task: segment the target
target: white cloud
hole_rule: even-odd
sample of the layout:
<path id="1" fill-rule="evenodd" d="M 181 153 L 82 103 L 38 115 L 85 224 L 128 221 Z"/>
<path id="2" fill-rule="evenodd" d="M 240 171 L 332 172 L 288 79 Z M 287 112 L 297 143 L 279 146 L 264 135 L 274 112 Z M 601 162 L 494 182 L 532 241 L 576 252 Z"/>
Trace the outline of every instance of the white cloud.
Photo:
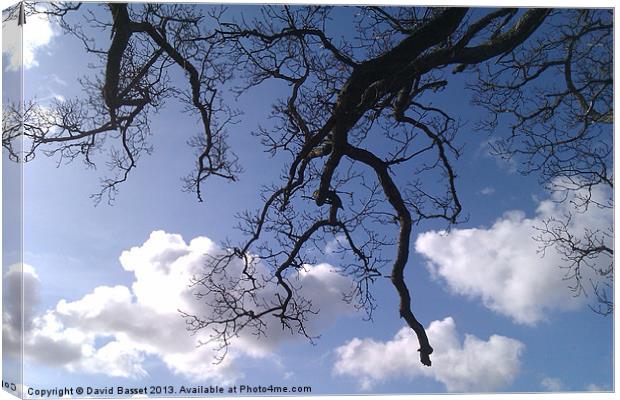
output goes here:
<path id="1" fill-rule="evenodd" d="M 495 193 L 495 188 L 489 187 L 485 187 L 479 191 L 480 194 L 485 195 L 491 195 Z"/>
<path id="2" fill-rule="evenodd" d="M 193 380 L 212 381 L 221 384 L 231 383 L 243 376 L 238 364 L 240 357 L 271 357 L 281 344 L 299 337 L 282 330 L 277 319 L 267 321 L 266 336 L 258 338 L 247 331 L 232 341 L 226 358 L 220 364 L 214 364 L 216 351 L 208 345 L 197 347 L 198 339 L 208 337 L 211 331 L 202 332 L 195 336 L 189 335 L 179 309 L 198 315 L 206 315 L 211 311 L 206 304 L 196 301 L 188 285 L 191 277 L 204 271 L 208 256 L 222 250 L 207 237 L 197 237 L 188 244 L 178 235 L 155 230 L 144 244 L 121 253 L 120 260 L 122 267 L 136 276 L 132 286 L 100 286 L 76 301 L 60 300 L 55 308 L 37 316 L 29 315 L 31 324 L 25 345 L 25 357 L 31 362 L 65 367 L 70 371 L 84 373 L 100 373 L 118 377 L 139 378 L 149 374 L 144 362 L 147 356 L 157 357 L 173 372 Z M 351 281 L 326 264 L 320 264 L 299 272 L 294 285 L 322 311 L 306 325 L 312 334 L 317 334 L 339 315 L 353 312 L 353 307 L 342 301 L 342 293 L 350 287 Z M 23 276 L 26 281 L 39 283 L 33 268 Z M 5 325 L 11 330 L 13 316 L 5 314 Z M 265 292 L 274 293 L 277 289 L 272 285 Z M 11 279 L 16 275 L 10 271 L 4 279 Z M 38 288 L 32 285 L 32 293 L 37 293 Z M 242 269 L 234 264 L 232 269 Z"/>
<path id="3" fill-rule="evenodd" d="M 39 303 L 39 279 L 33 267 L 27 264 L 14 264 L 9 267 L 3 278 L 4 280 L 2 297 L 3 303 L 2 327 L 3 335 L 3 350 L 10 354 L 20 354 L 22 343 L 22 334 L 21 329 L 23 320 L 23 327 L 27 330 L 31 329 L 35 311 Z M 22 307 L 23 309 L 23 319 L 22 317 Z"/>
<path id="4" fill-rule="evenodd" d="M 611 210 L 592 206 L 585 212 L 575 212 L 570 201 L 560 201 L 562 193 L 555 193 L 551 199 L 540 202 L 534 218 L 526 218 L 523 212 L 517 211 L 507 212 L 489 228 L 454 229 L 448 233 L 443 231 L 431 231 L 419 235 L 416 241 L 416 250 L 428 258 L 428 267 L 432 275 L 444 281 L 452 293 L 480 299 L 487 308 L 512 318 L 515 322 L 530 325 L 545 319 L 551 310 L 575 310 L 585 303 L 584 297 L 575 297 L 565 278 L 565 271 L 558 266 L 565 264 L 561 254 L 552 248 L 548 248 L 544 256 L 539 253 L 539 244 L 533 238 L 539 233 L 535 228 L 548 218 L 554 217 L 563 220 L 567 212 L 573 213 L 569 229 L 577 236 L 586 229 L 608 229 L 612 220 Z M 610 194 L 597 186 L 591 194 L 596 201 L 605 201 Z M 585 283 L 590 272 L 583 269 Z M 608 261 L 600 259 L 601 264 Z"/>
<path id="5" fill-rule="evenodd" d="M 141 364 L 144 359 L 145 351 L 136 347 L 128 342 L 116 340 L 108 343 L 86 355 L 78 365 L 80 369 L 76 369 L 76 366 L 69 364 L 69 369 L 75 372 L 100 373 L 104 371 L 107 375 L 115 377 L 134 378 L 139 378 L 148 375 Z"/>
<path id="6" fill-rule="evenodd" d="M 39 65 L 35 55 L 43 48 L 49 44 L 55 34 L 49 19 L 44 14 L 36 14 L 27 17 L 27 23 L 23 25 L 23 51 L 19 40 L 22 28 L 18 26 L 15 20 L 11 20 L 3 23 L 3 54 L 10 58 L 7 70 L 18 71 L 21 65 L 23 56 L 23 67 L 28 69 Z"/>
<path id="7" fill-rule="evenodd" d="M 52 73 L 50 77 L 52 81 L 58 85 L 66 87 L 67 85 L 68 87 L 68 83 L 57 75 Z"/>
<path id="8" fill-rule="evenodd" d="M 337 234 L 333 239 L 327 242 L 324 248 L 324 252 L 328 255 L 333 255 L 338 252 L 342 252 L 342 250 L 347 248 L 346 236 L 343 234 Z"/>
<path id="9" fill-rule="evenodd" d="M 518 166 L 517 162 L 514 157 L 503 157 L 497 154 L 493 149 L 500 145 L 500 139 L 496 138 L 492 138 L 481 142 L 475 153 L 477 157 L 481 157 L 491 159 L 495 162 L 498 168 L 510 174 L 514 174 L 518 172 Z"/>
<path id="10" fill-rule="evenodd" d="M 601 392 L 610 391 L 610 389 L 606 387 L 593 383 L 589 383 L 591 384 L 586 385 L 586 390 L 592 392 Z"/>
<path id="11" fill-rule="evenodd" d="M 556 392 L 560 391 L 564 389 L 564 385 L 563 382 L 558 378 L 546 377 L 541 381 L 541 385 L 546 391 Z"/>
<path id="12" fill-rule="evenodd" d="M 338 357 L 333 369 L 334 375 L 347 375 L 358 379 L 362 390 L 368 390 L 378 383 L 400 378 L 412 379 L 419 377 L 429 377 L 443 383 L 449 392 L 484 392 L 497 390 L 510 384 L 519 371 L 521 354 L 525 345 L 514 339 L 493 334 L 486 342 L 472 335 L 466 335 L 462 344 L 457 331 L 454 321 L 450 316 L 440 321 L 433 321 L 427 329 L 427 333 L 435 351 L 432 356 L 433 364 L 431 368 L 420 365 L 417 338 L 410 328 L 404 327 L 390 341 L 382 342 L 367 338 L 363 339 L 355 338 L 335 350 Z"/>

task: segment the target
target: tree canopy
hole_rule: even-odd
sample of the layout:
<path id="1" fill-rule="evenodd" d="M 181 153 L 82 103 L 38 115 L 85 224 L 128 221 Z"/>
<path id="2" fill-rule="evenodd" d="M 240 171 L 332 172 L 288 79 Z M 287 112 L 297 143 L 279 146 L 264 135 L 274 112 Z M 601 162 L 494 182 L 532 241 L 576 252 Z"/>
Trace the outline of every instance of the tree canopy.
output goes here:
<path id="1" fill-rule="evenodd" d="M 190 330 L 214 329 L 214 339 L 224 351 L 230 339 L 244 329 L 262 333 L 267 319 L 276 318 L 284 327 L 309 337 L 304 324 L 318 310 L 298 293 L 290 275 L 316 259 L 306 249 L 338 235 L 338 251 L 352 256 L 342 270 L 357 282 L 345 298 L 371 314 L 375 307 L 372 284 L 379 276 L 389 277 L 400 299 L 399 314 L 418 336 L 421 363 L 430 366 L 433 349 L 422 324 L 417 320 L 404 273 L 410 259 L 412 229 L 423 220 L 441 220 L 450 226 L 463 220 L 455 161 L 463 151 L 457 139 L 463 125 L 453 110 L 440 108 L 432 100 L 465 75 L 470 89 L 461 96 L 489 111 L 479 129 L 511 128 L 508 135 L 494 135 L 492 145 L 498 156 L 515 159 L 523 174 L 536 174 L 550 190 L 579 194 L 577 207 L 613 207 L 613 200 L 601 203 L 586 195 L 598 184 L 613 189 L 612 143 L 613 101 L 613 11 L 602 9 L 489 9 L 363 6 L 349 9 L 348 18 L 337 23 L 350 25 L 355 37 L 341 38 L 332 32 L 340 7 L 267 5 L 245 16 L 217 6 L 179 4 L 113 3 L 86 8 L 80 3 L 26 3 L 26 14 L 45 13 L 100 59 L 96 75 L 81 80 L 84 96 L 43 107 L 35 102 L 4 109 L 3 146 L 14 159 L 28 161 L 40 153 L 66 160 L 81 159 L 92 165 L 92 154 L 107 149 L 114 174 L 105 179 L 95 201 L 113 201 L 120 185 L 129 179 L 141 156 L 151 153 L 149 119 L 169 101 L 179 102 L 200 121 L 200 133 L 188 143 L 196 149 L 195 170 L 184 179 L 186 190 L 193 191 L 201 202 L 208 179 L 238 180 L 244 164 L 228 141 L 228 128 L 243 116 L 230 100 L 230 92 L 241 97 L 267 81 L 280 81 L 289 89 L 286 97 L 273 99 L 273 125 L 255 129 L 267 152 L 288 157 L 282 175 L 262 190 L 263 202 L 258 209 L 241 213 L 238 228 L 248 237 L 243 243 L 227 244 L 228 253 L 212 259 L 208 272 L 192 281 L 200 301 L 208 302 L 215 312 L 206 316 L 184 314 Z M 609 293 L 613 277 L 613 229 L 571 231 L 567 220 L 549 220 L 539 230 L 541 247 L 557 246 L 566 258 L 567 275 L 577 291 L 596 294 L 600 313 L 610 313 L 614 305 Z M 597 282 L 583 282 L 582 268 L 597 268 Z M 93 29 L 104 30 L 110 41 L 94 40 Z M 600 269 L 592 260 L 609 257 L 608 268 Z M 378 226 L 393 226 L 391 238 L 379 233 Z M 170 78 L 173 71 L 183 71 L 184 82 Z M 278 292 L 266 292 L 267 283 L 277 283 Z M 15 146 L 21 134 L 25 139 L 23 152 Z M 257 272 L 257 264 L 267 266 L 268 274 Z M 17 8 L 4 19 L 17 18 Z"/>

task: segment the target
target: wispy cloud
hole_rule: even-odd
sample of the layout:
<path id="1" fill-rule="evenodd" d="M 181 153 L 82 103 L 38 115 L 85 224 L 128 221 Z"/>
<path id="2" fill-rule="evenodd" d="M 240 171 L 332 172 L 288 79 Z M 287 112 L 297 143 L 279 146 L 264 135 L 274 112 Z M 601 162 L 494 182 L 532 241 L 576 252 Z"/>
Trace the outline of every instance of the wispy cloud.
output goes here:
<path id="1" fill-rule="evenodd" d="M 497 144 L 498 139 L 494 138 L 481 142 L 475 154 L 479 157 L 490 158 L 494 160 L 499 168 L 507 172 L 512 174 L 517 173 L 518 169 L 518 165 L 516 160 L 512 157 L 505 157 L 495 154 L 493 150 L 493 146 Z"/>
<path id="2" fill-rule="evenodd" d="M 492 187 L 485 187 L 479 191 L 479 194 L 486 195 L 491 195 L 495 193 L 496 191 L 496 189 Z"/>
<path id="3" fill-rule="evenodd" d="M 553 392 L 557 392 L 563 390 L 564 386 L 563 381 L 558 378 L 546 377 L 541 380 L 541 385 L 545 390 Z"/>
<path id="4" fill-rule="evenodd" d="M 600 385 L 593 383 L 589 383 L 591 384 L 586 385 L 585 389 L 588 391 L 593 392 L 605 392 L 610 391 L 609 387 Z"/>

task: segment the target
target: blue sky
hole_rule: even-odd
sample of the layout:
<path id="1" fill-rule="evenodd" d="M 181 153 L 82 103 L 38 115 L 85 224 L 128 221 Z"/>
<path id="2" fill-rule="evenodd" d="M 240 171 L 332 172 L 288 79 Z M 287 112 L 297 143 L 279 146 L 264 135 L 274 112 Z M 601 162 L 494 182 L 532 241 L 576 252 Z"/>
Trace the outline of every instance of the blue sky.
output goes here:
<path id="1" fill-rule="evenodd" d="M 380 279 L 374 288 L 379 306 L 370 323 L 344 305 L 334 305 L 334 291 L 347 285 L 332 269 L 338 268 L 338 258 L 327 254 L 300 279 L 326 303 L 313 327 L 322 337 L 314 344 L 276 332 L 256 343 L 249 337 L 238 338 L 224 363 L 212 367 L 208 348 L 194 349 L 196 338 L 188 336 L 176 308 L 198 306 L 188 301 L 184 280 L 204 264 L 203 254 L 216 251 L 219 241 L 241 239 L 234 227 L 234 214 L 257 205 L 259 184 L 272 182 L 281 169 L 281 160 L 268 158 L 251 132 L 271 111 L 265 95 L 285 94 L 279 86 L 266 84 L 241 97 L 237 106 L 244 112 L 241 122 L 231 128 L 231 141 L 245 169 L 238 184 L 212 179 L 204 188 L 205 202 L 199 203 L 194 194 L 183 192 L 181 178 L 193 168 L 193 150 L 184 144 L 196 128 L 190 119 L 179 118 L 180 106 L 171 101 L 152 121 L 154 155 L 142 158 L 122 188 L 114 205 L 101 204 L 95 207 L 89 195 L 99 190 L 99 178 L 105 175 L 105 157 L 98 158 L 100 169 L 85 169 L 80 160 L 57 168 L 55 159 L 39 155 L 24 167 L 24 247 L 25 279 L 33 285 L 32 329 L 28 338 L 24 385 L 45 389 L 58 385 L 123 386 L 200 384 L 311 385 L 315 394 L 416 393 L 497 391 L 506 392 L 613 390 L 613 319 L 591 313 L 584 298 L 573 298 L 561 278 L 556 254 L 541 259 L 528 233 L 543 218 L 565 212 L 537 182 L 536 177 L 518 175 L 510 165 L 487 155 L 487 135 L 473 131 L 473 123 L 482 113 L 471 105 L 462 81 L 454 79 L 439 100 L 445 108 L 457 109 L 468 122 L 462 129 L 463 155 L 457 162 L 459 194 L 468 220 L 446 236 L 439 233 L 443 226 L 427 223 L 416 227 L 406 279 L 413 296 L 416 315 L 428 329 L 435 349 L 433 369 L 422 369 L 417 359 L 417 342 L 398 317 L 396 293 L 387 279 Z M 28 21 L 33 44 L 25 54 L 25 98 L 36 98 L 43 104 L 53 98 L 66 99 L 82 95 L 75 78 L 88 73 L 89 61 L 78 42 L 45 21 Z M 4 91 L 17 77 L 9 53 L 3 51 Z M 606 223 L 611 215 L 585 214 L 583 224 Z M 6 262 L 3 277 L 12 278 Z"/>

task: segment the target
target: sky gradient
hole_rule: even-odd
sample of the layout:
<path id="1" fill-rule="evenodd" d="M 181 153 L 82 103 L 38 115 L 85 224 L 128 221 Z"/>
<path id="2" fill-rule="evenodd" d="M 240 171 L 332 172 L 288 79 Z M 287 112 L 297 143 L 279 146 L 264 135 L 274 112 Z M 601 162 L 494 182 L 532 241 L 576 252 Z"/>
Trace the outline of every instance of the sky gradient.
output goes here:
<path id="1" fill-rule="evenodd" d="M 104 154 L 96 160 L 98 169 L 88 169 L 79 161 L 57 167 L 57 159 L 40 154 L 24 166 L 24 280 L 27 287 L 25 385 L 32 387 L 127 385 L 279 385 L 312 386 L 312 394 L 349 394 L 473 392 L 613 391 L 613 318 L 595 315 L 588 307 L 588 298 L 574 297 L 563 278 L 561 255 L 551 252 L 542 258 L 533 239 L 534 227 L 546 218 L 564 215 L 571 205 L 552 201 L 557 194 L 546 192 L 534 177 L 517 174 L 513 165 L 488 155 L 489 136 L 472 129 L 483 111 L 471 105 L 464 78 L 455 78 L 441 95 L 442 107 L 456 109 L 467 122 L 460 133 L 465 149 L 457 163 L 459 192 L 468 221 L 445 233 L 441 224 L 427 222 L 414 227 L 411 259 L 405 273 L 418 318 L 423 322 L 435 349 L 432 369 L 419 366 L 417 339 L 398 316 L 398 298 L 388 279 L 380 278 L 373 289 L 379 303 L 371 321 L 338 299 L 351 282 L 337 272 L 340 259 L 327 248 L 320 262 L 299 276 L 301 286 L 322 310 L 309 327 L 320 337 L 314 344 L 270 326 L 267 337 L 239 336 L 222 363 L 212 364 L 214 353 L 206 346 L 196 348 L 198 337 L 188 335 L 178 309 L 208 313 L 208 309 L 194 300 L 186 283 L 204 267 L 206 255 L 221 252 L 221 241 L 242 238 L 233 227 L 235 214 L 257 206 L 260 185 L 273 182 L 281 170 L 281 160 L 261 152 L 259 139 L 249 134 L 269 116 L 270 104 L 264 96 L 286 95 L 282 87 L 267 82 L 240 97 L 237 106 L 244 113 L 240 123 L 231 128 L 231 141 L 245 169 L 238 184 L 213 179 L 205 185 L 203 204 L 191 193 L 183 192 L 181 178 L 191 170 L 195 159 L 186 142 L 197 128 L 193 119 L 183 117 L 180 106 L 171 101 L 151 120 L 153 155 L 144 157 L 121 188 L 115 205 L 94 205 L 89 195 L 98 191 L 100 178 L 106 174 Z M 43 18 L 33 18 L 27 22 L 24 56 L 25 98 L 45 103 L 81 96 L 78 76 L 97 73 L 87 67 L 94 60 L 84 53 L 80 43 Z M 605 227 L 613 217 L 610 212 L 593 209 L 573 221 L 578 226 Z M 18 79 L 14 49 L 3 41 L 3 72 L 5 85 Z M 335 11 L 334 36 L 351 34 L 338 18 L 346 19 L 351 9 Z M 3 263 L 5 281 L 20 273 Z M 601 188 L 593 194 L 603 200 L 611 195 Z M 96 38 L 106 44 L 105 31 Z M 93 4 L 88 9 L 103 12 Z"/>

